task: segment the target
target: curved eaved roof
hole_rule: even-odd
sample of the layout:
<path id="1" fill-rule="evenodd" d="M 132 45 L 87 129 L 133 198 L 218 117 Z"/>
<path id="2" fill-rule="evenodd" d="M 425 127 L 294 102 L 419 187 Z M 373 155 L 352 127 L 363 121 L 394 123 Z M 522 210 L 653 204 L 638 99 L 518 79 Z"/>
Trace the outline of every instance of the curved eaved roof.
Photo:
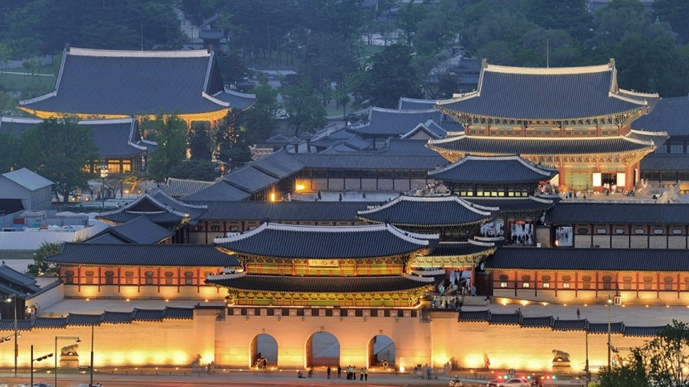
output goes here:
<path id="1" fill-rule="evenodd" d="M 563 68 L 533 68 L 500 66 L 483 63 L 477 90 L 448 100 L 438 102 L 437 107 L 442 111 L 474 116 L 524 120 L 563 120 L 616 115 L 647 108 L 650 102 L 658 99 L 658 94 L 644 94 L 620 90 L 617 84 L 617 75 L 613 60 L 609 64 L 594 66 Z"/>
<path id="2" fill-rule="evenodd" d="M 431 149 L 438 151 L 488 155 L 544 155 L 620 153 L 645 149 L 654 149 L 668 137 L 661 133 L 650 136 L 638 131 L 633 130 L 625 136 L 599 137 L 553 137 L 543 138 L 484 136 L 469 136 L 464 133 L 439 140 L 429 140 L 428 145 Z"/>
<path id="3" fill-rule="evenodd" d="M 409 290 L 432 286 L 434 279 L 408 275 L 394 276 L 366 276 L 346 277 L 324 276 L 288 276 L 266 275 L 247 275 L 243 272 L 238 274 L 209 276 L 206 282 L 235 289 L 255 291 L 282 291 L 304 293 L 318 293 L 389 292 Z"/>
<path id="4" fill-rule="evenodd" d="M 390 223 L 396 226 L 431 227 L 442 227 L 466 225 L 486 222 L 493 218 L 497 208 L 490 208 L 472 204 L 456 196 L 439 196 L 431 197 L 401 196 L 383 205 L 366 210 L 358 211 L 357 216 L 362 220 L 375 223 Z"/>
<path id="5" fill-rule="evenodd" d="M 381 257 L 412 253 L 429 247 L 429 240 L 436 240 L 440 237 L 436 234 L 423 235 L 406 232 L 389 225 L 335 226 L 321 226 L 289 225 L 270 223 L 264 223 L 256 229 L 240 234 L 224 238 L 216 238 L 215 244 L 228 250 L 240 254 L 281 258 L 301 258 L 314 259 L 323 258 L 336 259 Z"/>
<path id="6" fill-rule="evenodd" d="M 225 91 L 219 71 L 215 65 L 213 53 L 206 50 L 174 51 L 123 51 L 67 48 L 64 52 L 60 69 L 53 92 L 32 99 L 20 101 L 20 107 L 27 111 L 53 112 L 63 114 L 102 115 L 156 115 L 162 113 L 183 115 L 215 112 L 237 107 L 241 109 L 249 106 L 255 97 Z"/>
<path id="7" fill-rule="evenodd" d="M 558 174 L 557 170 L 534 164 L 516 155 L 510 156 L 478 156 L 468 155 L 453 164 L 438 169 L 434 171 L 429 172 L 429 177 L 447 182 L 507 184 L 516 183 L 537 182 L 543 180 L 548 180 Z"/>

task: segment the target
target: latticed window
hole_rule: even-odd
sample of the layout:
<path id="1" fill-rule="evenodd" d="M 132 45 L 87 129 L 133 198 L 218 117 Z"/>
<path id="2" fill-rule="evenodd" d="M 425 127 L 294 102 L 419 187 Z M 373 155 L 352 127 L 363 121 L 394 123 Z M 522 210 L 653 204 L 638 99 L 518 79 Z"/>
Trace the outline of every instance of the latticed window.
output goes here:
<path id="1" fill-rule="evenodd" d="M 132 271 L 126 271 L 125 274 L 125 284 L 133 284 L 134 281 L 133 280 L 134 272 Z"/>
<path id="2" fill-rule="evenodd" d="M 174 273 L 169 271 L 164 273 L 165 279 L 165 284 L 168 285 L 172 285 L 173 283 L 173 279 Z"/>
<path id="3" fill-rule="evenodd" d="M 508 286 L 508 276 L 506 275 L 500 275 L 499 277 L 500 283 L 500 287 L 503 288 L 507 288 Z"/>
<path id="4" fill-rule="evenodd" d="M 525 288 L 529 288 L 530 286 L 530 281 L 531 277 L 528 275 L 523 275 L 521 279 L 522 279 L 522 287 Z"/>
<path id="5" fill-rule="evenodd" d="M 110 285 L 114 284 L 114 272 L 112 271 L 106 271 L 105 274 L 105 283 L 106 285 Z"/>
<path id="6" fill-rule="evenodd" d="M 184 274 L 185 279 L 184 280 L 186 285 L 193 285 L 193 272 L 189 271 L 186 271 Z"/>
<path id="7" fill-rule="evenodd" d="M 153 284 L 153 278 L 154 274 L 153 271 L 146 271 L 145 274 L 145 284 L 149 285 Z"/>
<path id="8" fill-rule="evenodd" d="M 592 277 L 590 276 L 584 276 L 582 277 L 583 285 L 583 289 L 590 289 L 591 287 L 591 283 Z"/>
<path id="9" fill-rule="evenodd" d="M 612 277 L 610 276 L 604 276 L 602 277 L 603 283 L 603 289 L 608 290 L 610 290 L 612 287 Z"/>
<path id="10" fill-rule="evenodd" d="M 562 287 L 566 289 L 569 289 L 571 285 L 570 282 L 572 277 L 567 275 L 562 277 Z"/>
<path id="11" fill-rule="evenodd" d="M 644 285 L 644 289 L 647 290 L 652 290 L 652 284 L 653 278 L 650 276 L 645 276 L 643 279 Z"/>
<path id="12" fill-rule="evenodd" d="M 74 284 L 74 274 L 75 274 L 73 270 L 69 270 L 65 271 L 65 280 L 66 284 Z"/>
<path id="13" fill-rule="evenodd" d="M 632 278 L 631 276 L 624 276 L 623 279 L 623 288 L 627 290 L 632 288 L 631 284 Z"/>
<path id="14" fill-rule="evenodd" d="M 542 287 L 545 288 L 550 288 L 550 284 L 551 278 L 549 275 L 545 275 L 541 277 L 542 281 Z"/>
<path id="15" fill-rule="evenodd" d="M 85 274 L 85 283 L 88 284 L 93 284 L 94 282 L 94 271 L 86 271 Z"/>
<path id="16" fill-rule="evenodd" d="M 666 276 L 664 279 L 664 289 L 667 290 L 673 290 L 673 278 L 669 276 Z"/>

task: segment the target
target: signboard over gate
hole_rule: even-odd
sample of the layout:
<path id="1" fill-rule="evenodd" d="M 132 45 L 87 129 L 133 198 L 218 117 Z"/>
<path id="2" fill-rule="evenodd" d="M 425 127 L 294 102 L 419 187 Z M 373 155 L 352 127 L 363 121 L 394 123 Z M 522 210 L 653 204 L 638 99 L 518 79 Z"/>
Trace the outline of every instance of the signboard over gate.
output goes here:
<path id="1" fill-rule="evenodd" d="M 309 259 L 307 264 L 311 267 L 339 267 L 339 263 L 337 259 Z"/>

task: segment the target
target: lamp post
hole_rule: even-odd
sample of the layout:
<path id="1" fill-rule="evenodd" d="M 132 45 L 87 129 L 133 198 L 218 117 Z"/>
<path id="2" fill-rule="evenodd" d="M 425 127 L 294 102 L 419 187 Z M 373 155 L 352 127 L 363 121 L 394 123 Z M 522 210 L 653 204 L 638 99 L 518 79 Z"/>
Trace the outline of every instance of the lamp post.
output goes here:
<path id="1" fill-rule="evenodd" d="M 90 380 L 89 387 L 93 387 L 93 383 L 94 363 L 94 329 L 95 325 L 91 323 L 91 342 L 90 363 Z"/>
<path id="2" fill-rule="evenodd" d="M 72 340 L 76 340 L 77 343 L 81 342 L 81 341 L 79 337 L 66 336 L 55 336 L 54 358 L 54 387 L 57 387 L 58 373 L 58 358 L 57 345 L 58 339 Z"/>
<path id="3" fill-rule="evenodd" d="M 585 350 L 586 354 L 585 367 L 585 373 L 587 382 L 587 386 L 590 385 L 591 379 L 590 381 L 591 377 L 589 366 L 589 353 L 588 336 L 589 332 L 588 327 L 585 331 Z"/>
<path id="4" fill-rule="evenodd" d="M 100 167 L 100 176 L 102 180 L 101 192 L 102 202 L 102 208 L 104 211 L 105 207 L 105 180 L 107 177 L 109 172 L 107 164 L 102 164 Z"/>
<path id="5" fill-rule="evenodd" d="M 607 317 L 608 317 L 607 342 L 607 366 L 608 370 L 610 370 L 611 364 L 611 309 L 610 311 L 613 301 L 609 294 L 608 296 L 607 303 L 606 305 L 608 310 Z"/>
<path id="6" fill-rule="evenodd" d="M 6 303 L 12 303 L 12 299 L 14 298 L 13 308 L 14 310 L 14 377 L 17 378 L 17 372 L 18 350 L 18 331 L 17 308 L 17 299 L 16 294 L 12 294 L 7 296 Z"/>
<path id="7" fill-rule="evenodd" d="M 39 362 L 53 356 L 55 354 L 51 353 L 37 358 L 34 358 L 33 345 L 31 345 L 31 358 L 30 379 L 30 386 L 34 386 L 33 380 L 34 373 L 34 369 L 33 365 L 34 361 L 39 361 Z"/>

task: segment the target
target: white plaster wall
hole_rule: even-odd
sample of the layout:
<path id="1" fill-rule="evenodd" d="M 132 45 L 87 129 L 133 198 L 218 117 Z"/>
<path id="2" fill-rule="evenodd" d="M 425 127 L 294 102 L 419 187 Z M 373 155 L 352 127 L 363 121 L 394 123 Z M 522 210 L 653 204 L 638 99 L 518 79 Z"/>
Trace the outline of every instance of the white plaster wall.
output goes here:
<path id="1" fill-rule="evenodd" d="M 96 221 L 94 225 L 75 232 L 40 231 L 30 232 L 0 232 L 0 245 L 3 249 L 14 250 L 36 250 L 45 242 L 75 242 L 80 240 L 84 240 L 92 236 L 109 227 L 104 223 Z"/>

